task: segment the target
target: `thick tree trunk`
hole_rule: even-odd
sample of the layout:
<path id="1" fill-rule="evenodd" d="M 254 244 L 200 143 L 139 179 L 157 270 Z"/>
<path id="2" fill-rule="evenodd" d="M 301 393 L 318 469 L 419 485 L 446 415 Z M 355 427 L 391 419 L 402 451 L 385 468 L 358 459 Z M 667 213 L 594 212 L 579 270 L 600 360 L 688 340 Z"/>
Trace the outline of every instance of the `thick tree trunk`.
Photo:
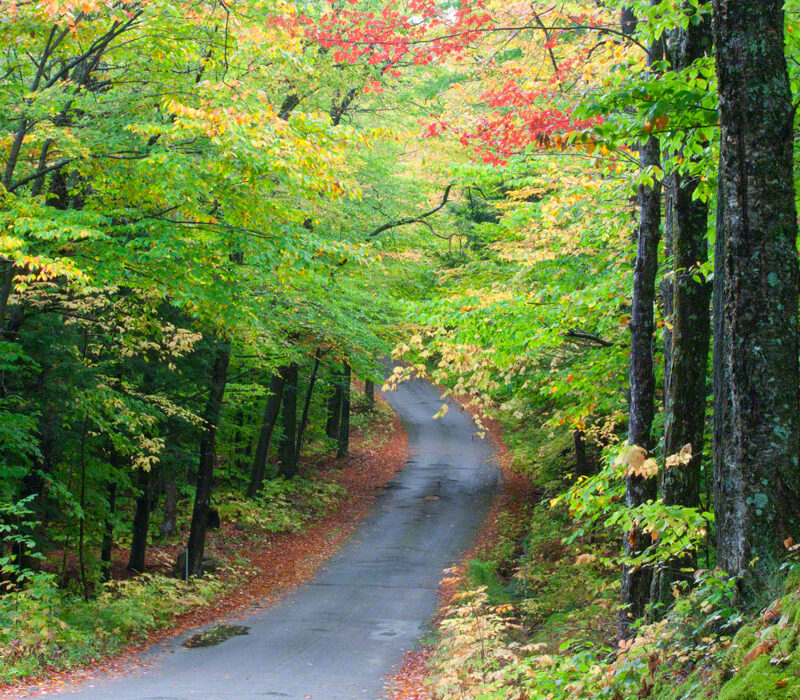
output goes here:
<path id="1" fill-rule="evenodd" d="M 319 368 L 321 354 L 318 349 L 315 354 L 313 366 L 309 381 L 309 385 L 306 394 L 303 407 L 301 419 L 297 434 L 296 447 L 296 453 L 298 461 L 300 457 L 303 440 L 308 421 L 309 410 Z"/>
<path id="2" fill-rule="evenodd" d="M 137 484 L 139 494 L 136 499 L 132 530 L 132 538 L 130 548 L 129 559 L 127 567 L 129 571 L 140 572 L 145 571 L 145 565 L 150 513 L 151 491 L 151 472 L 140 469 L 138 473 Z"/>
<path id="3" fill-rule="evenodd" d="M 230 357 L 230 343 L 221 342 L 216 349 L 211 378 L 209 395 L 203 416 L 205 424 L 200 442 L 198 476 L 188 546 L 188 574 L 198 576 L 202 574 L 202 565 L 212 490 L 214 469 L 216 457 L 216 437 L 222 409 Z"/>
<path id="4" fill-rule="evenodd" d="M 254 498 L 262 487 L 266 472 L 266 468 L 274 429 L 280 409 L 284 386 L 283 376 L 287 371 L 287 367 L 280 367 L 271 379 L 269 386 L 269 393 L 266 404 L 257 447 L 251 472 L 251 478 L 247 494 L 248 498 Z"/>
<path id="5" fill-rule="evenodd" d="M 653 448 L 652 427 L 655 409 L 655 381 L 653 352 L 654 310 L 661 217 L 661 183 L 656 181 L 652 187 L 640 186 L 638 196 L 640 218 L 637 236 L 637 251 L 634 269 L 630 361 L 630 393 L 628 442 L 649 451 Z M 622 567 L 622 609 L 620 614 L 619 637 L 627 637 L 630 622 L 642 616 L 649 600 L 652 572 L 649 567 Z M 656 480 L 633 475 L 626 478 L 625 504 L 629 508 L 634 508 L 656 497 Z M 634 525 L 624 538 L 625 556 L 634 556 L 642 552 L 650 543 L 650 537 Z M 651 137 L 640 148 L 641 170 L 660 165 L 660 145 L 658 139 Z M 650 47 L 648 65 L 661 58 L 663 50 L 660 44 Z"/>
<path id="6" fill-rule="evenodd" d="M 797 213 L 795 206 L 792 165 L 793 110 L 784 51 L 784 13 L 782 0 L 714 0 L 714 26 L 720 99 L 721 131 L 720 174 L 725 240 L 715 265 L 725 271 L 716 281 L 722 336 L 716 343 L 723 356 L 716 365 L 715 430 L 714 479 L 718 566 L 743 579 L 743 592 L 749 601 L 776 582 L 783 538 L 800 532 L 799 410 Z"/>
<path id="7" fill-rule="evenodd" d="M 117 486 L 116 482 L 111 481 L 107 485 L 108 511 L 104 527 L 104 531 L 101 546 L 101 577 L 104 582 L 110 581 L 111 576 L 111 558 L 113 547 L 113 524 L 116 504 Z"/>
<path id="8" fill-rule="evenodd" d="M 292 478 L 298 473 L 298 456 L 296 451 L 297 431 L 297 403 L 298 381 L 298 367 L 296 363 L 292 363 L 287 369 L 284 381 L 282 416 L 282 433 L 279 448 L 279 474 L 286 478 Z"/>
<path id="9" fill-rule="evenodd" d="M 665 230 L 670 240 L 670 263 L 667 275 L 666 293 L 670 315 L 665 317 L 672 328 L 665 336 L 665 426 L 664 457 L 677 453 L 687 444 L 691 444 L 693 456 L 689 463 L 662 469 L 660 484 L 661 498 L 666 505 L 699 506 L 699 500 L 705 417 L 707 368 L 710 337 L 710 283 L 694 278 L 693 267 L 708 260 L 707 239 L 708 207 L 705 202 L 692 199 L 700 181 L 675 172 L 670 173 L 668 180 Z M 668 41 L 670 64 L 677 70 L 683 70 L 711 50 L 711 31 L 710 20 L 698 25 L 691 25 L 687 31 L 679 31 Z M 678 561 L 668 562 L 659 571 L 653 593 L 653 599 L 666 605 L 672 601 L 671 589 L 674 582 L 692 576 L 685 570 L 695 568 L 696 558 L 688 553 Z M 689 13 L 688 3 L 683 3 Z"/>
<path id="10" fill-rule="evenodd" d="M 341 410 L 337 449 L 337 458 L 343 458 L 347 456 L 349 451 L 350 417 L 350 397 L 351 369 L 349 363 L 344 362 L 343 369 Z"/>

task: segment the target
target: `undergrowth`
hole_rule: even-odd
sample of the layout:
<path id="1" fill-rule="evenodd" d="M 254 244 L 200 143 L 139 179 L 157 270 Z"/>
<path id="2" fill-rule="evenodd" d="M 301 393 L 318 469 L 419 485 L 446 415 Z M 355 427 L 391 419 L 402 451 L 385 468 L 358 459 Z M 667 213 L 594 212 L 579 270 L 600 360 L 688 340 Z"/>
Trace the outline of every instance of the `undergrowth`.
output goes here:
<path id="1" fill-rule="evenodd" d="M 675 700 L 763 700 L 800 698 L 800 567 L 786 564 L 786 588 L 759 610 L 745 616 L 740 607 L 736 582 L 717 569 L 700 570 L 673 589 L 673 600 L 661 620 L 639 622 L 632 639 L 617 644 L 615 633 L 619 614 L 620 582 L 613 556 L 619 544 L 568 513 L 562 500 L 554 508 L 546 498 L 527 513 L 521 530 L 519 521 L 507 517 L 497 546 L 469 563 L 461 589 L 444 609 L 429 667 L 428 684 L 436 700 L 549 700 L 589 698 Z M 568 445 L 561 443 L 538 449 L 520 438 L 521 432 L 509 431 L 508 443 L 517 465 L 552 494 L 563 490 L 570 467 L 565 458 Z"/>
<path id="2" fill-rule="evenodd" d="M 342 486 L 330 481 L 300 477 L 291 479 L 277 478 L 266 482 L 255 499 L 250 500 L 229 493 L 218 501 L 219 512 L 222 519 L 234 521 L 244 529 L 265 532 L 298 532 L 307 522 L 323 515 L 343 497 L 345 490 Z"/>
<path id="3" fill-rule="evenodd" d="M 0 597 L 0 683 L 37 674 L 47 669 L 62 669 L 84 664 L 119 650 L 132 642 L 144 639 L 149 632 L 167 624 L 178 615 L 191 609 L 206 605 L 227 588 L 216 578 L 192 579 L 188 582 L 159 575 L 142 574 L 134 579 L 105 583 L 97 597 L 87 601 L 74 593 L 57 587 L 54 575 L 37 574 L 24 590 Z"/>

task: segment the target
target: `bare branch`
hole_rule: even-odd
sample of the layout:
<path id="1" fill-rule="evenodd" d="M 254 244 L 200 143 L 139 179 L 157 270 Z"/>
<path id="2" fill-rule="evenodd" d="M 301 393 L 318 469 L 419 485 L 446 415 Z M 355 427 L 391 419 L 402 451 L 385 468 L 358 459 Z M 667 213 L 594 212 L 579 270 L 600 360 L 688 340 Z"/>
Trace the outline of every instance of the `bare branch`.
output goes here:
<path id="1" fill-rule="evenodd" d="M 380 226 L 368 234 L 368 238 L 376 236 L 390 229 L 416 223 L 428 223 L 423 220 L 431 216 L 443 208 L 447 204 L 453 184 L 450 184 L 445 188 L 441 202 L 434 208 L 418 216 L 400 219 L 396 221 L 387 223 Z"/>

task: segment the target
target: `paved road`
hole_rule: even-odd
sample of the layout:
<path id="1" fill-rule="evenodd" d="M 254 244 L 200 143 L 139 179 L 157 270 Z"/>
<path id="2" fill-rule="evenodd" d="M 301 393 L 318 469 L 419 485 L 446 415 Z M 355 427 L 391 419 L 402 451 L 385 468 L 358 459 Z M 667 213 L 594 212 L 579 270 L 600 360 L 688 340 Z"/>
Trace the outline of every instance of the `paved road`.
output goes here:
<path id="1" fill-rule="evenodd" d="M 453 564 L 471 543 L 492 499 L 496 478 L 489 445 L 473 436 L 474 426 L 468 414 L 452 404 L 444 419 L 430 420 L 441 404 L 437 390 L 422 381 L 413 381 L 384 396 L 402 418 L 409 435 L 410 458 L 406 467 L 389 485 L 343 550 L 333 557 L 312 582 L 298 590 L 279 605 L 233 623 L 251 626 L 249 633 L 206 648 L 181 647 L 184 636 L 153 649 L 154 663 L 137 675 L 98 681 L 78 688 L 79 697 L 148 700 L 256 698 L 277 698 L 326 700 L 375 699 L 381 697 L 384 679 L 424 631 L 437 606 L 437 585 L 443 569 Z"/>

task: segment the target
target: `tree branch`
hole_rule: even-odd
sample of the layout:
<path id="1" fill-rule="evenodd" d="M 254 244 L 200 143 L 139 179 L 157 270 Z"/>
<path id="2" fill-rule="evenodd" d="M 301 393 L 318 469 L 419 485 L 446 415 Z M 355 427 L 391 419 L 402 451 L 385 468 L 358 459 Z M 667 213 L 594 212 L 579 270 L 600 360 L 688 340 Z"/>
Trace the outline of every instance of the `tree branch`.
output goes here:
<path id="1" fill-rule="evenodd" d="M 396 221 L 384 224 L 375 229 L 366 236 L 369 238 L 374 237 L 390 229 L 406 225 L 417 223 L 427 223 L 423 221 L 443 208 L 448 201 L 453 184 L 450 184 L 445 188 L 441 202 L 434 208 L 418 216 L 400 219 Z"/>
<path id="2" fill-rule="evenodd" d="M 613 347 L 614 343 L 606 340 L 594 334 L 592 334 L 577 328 L 571 328 L 562 335 L 568 339 L 576 341 L 581 341 L 585 343 L 591 343 L 599 345 L 603 347 Z"/>

